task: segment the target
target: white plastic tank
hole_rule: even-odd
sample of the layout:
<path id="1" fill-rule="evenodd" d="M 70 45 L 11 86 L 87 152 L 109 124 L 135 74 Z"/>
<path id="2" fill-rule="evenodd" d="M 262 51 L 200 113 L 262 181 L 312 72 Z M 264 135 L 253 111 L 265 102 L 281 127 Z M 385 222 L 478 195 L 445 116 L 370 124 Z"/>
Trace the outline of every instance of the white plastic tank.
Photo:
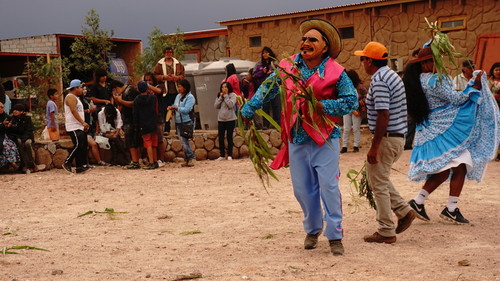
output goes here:
<path id="1" fill-rule="evenodd" d="M 201 62 L 197 70 L 193 72 L 197 96 L 198 108 L 200 119 L 201 129 L 206 130 L 217 130 L 217 111 L 214 107 L 215 99 L 219 91 L 221 82 L 226 77 L 225 70 L 225 66 L 230 63 L 233 63 L 236 69 L 237 74 L 244 72 L 248 72 L 249 69 L 255 67 L 255 62 L 247 60 L 241 60 L 237 58 L 222 58 L 218 61 L 208 62 Z"/>

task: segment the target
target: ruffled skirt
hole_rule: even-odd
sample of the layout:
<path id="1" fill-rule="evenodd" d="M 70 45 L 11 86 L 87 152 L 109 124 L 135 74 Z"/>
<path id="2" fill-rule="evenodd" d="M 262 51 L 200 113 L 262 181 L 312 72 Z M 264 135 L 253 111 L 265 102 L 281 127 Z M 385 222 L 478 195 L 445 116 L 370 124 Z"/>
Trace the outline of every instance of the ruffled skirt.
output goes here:
<path id="1" fill-rule="evenodd" d="M 496 156 L 500 133 L 499 127 L 500 117 L 497 106 L 488 89 L 483 87 L 483 91 L 471 93 L 470 99 L 465 103 L 459 106 L 449 105 L 447 107 L 434 109 L 429 115 L 428 120 L 418 125 L 415 135 L 415 140 L 410 162 L 409 179 L 415 181 L 426 180 L 429 176 L 459 165 L 464 162 L 467 167 L 467 178 L 478 182 L 482 180 L 488 162 Z"/>

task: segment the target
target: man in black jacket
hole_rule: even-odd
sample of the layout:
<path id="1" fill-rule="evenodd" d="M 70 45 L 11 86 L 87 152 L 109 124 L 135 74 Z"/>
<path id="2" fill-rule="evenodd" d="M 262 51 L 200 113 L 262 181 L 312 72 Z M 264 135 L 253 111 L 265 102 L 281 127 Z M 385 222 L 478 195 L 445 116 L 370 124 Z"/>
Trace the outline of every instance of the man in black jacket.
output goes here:
<path id="1" fill-rule="evenodd" d="M 33 142 L 34 144 L 34 127 L 30 116 L 26 115 L 25 106 L 22 104 L 15 104 L 13 108 L 11 123 L 8 132 L 8 136 L 16 143 L 21 159 L 21 171 L 24 173 L 28 173 L 32 171 L 37 172 L 37 171 L 45 169 L 45 165 L 36 165 L 34 161 Z"/>

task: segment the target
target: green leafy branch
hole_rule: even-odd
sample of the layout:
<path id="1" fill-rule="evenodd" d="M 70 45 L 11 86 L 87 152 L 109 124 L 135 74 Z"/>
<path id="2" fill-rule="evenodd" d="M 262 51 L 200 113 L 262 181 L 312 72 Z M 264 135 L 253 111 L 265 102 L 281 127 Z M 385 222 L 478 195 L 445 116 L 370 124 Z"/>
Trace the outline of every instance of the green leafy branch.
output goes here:
<path id="1" fill-rule="evenodd" d="M 105 210 L 103 211 L 99 211 L 91 210 L 77 216 L 77 217 L 81 217 L 92 214 L 107 214 L 124 213 L 128 213 L 126 212 L 118 212 L 116 211 L 112 208 L 105 208 Z"/>
<path id="2" fill-rule="evenodd" d="M 432 37 L 430 45 L 433 54 L 434 66 L 438 74 L 438 78 L 440 83 L 442 82 L 442 76 L 449 75 L 448 71 L 446 67 L 446 61 L 453 66 L 452 67 L 455 71 L 459 68 L 459 64 L 457 62 L 456 57 L 466 58 L 467 57 L 457 52 L 455 48 L 452 44 L 449 38 L 446 34 L 442 33 L 437 23 L 437 21 L 433 22 L 429 22 L 425 16 L 424 18 L 428 26 L 423 29 L 430 32 Z"/>
<path id="3" fill-rule="evenodd" d="M 349 170 L 346 175 L 349 180 L 350 180 L 351 194 L 355 206 L 358 207 L 361 203 L 355 199 L 365 197 L 368 202 L 370 207 L 376 210 L 376 205 L 372 191 L 371 187 L 369 185 L 366 174 L 366 160 L 364 164 L 359 171 L 352 169 Z M 351 188 L 354 187 L 354 190 Z"/>
<path id="4" fill-rule="evenodd" d="M 2 236 L 6 236 L 9 235 L 18 236 L 17 232 L 14 230 L 10 229 L 6 232 L 2 233 Z"/>
<path id="5" fill-rule="evenodd" d="M 19 254 L 18 252 L 12 251 L 10 250 L 18 250 L 23 249 L 32 250 L 49 251 L 49 252 L 51 251 L 46 249 L 30 246 L 13 246 L 9 247 L 3 247 L 1 251 L 1 252 L 3 255 L 10 254 Z"/>
<path id="6" fill-rule="evenodd" d="M 245 133 L 245 123 L 241 114 L 239 111 L 238 118 L 238 126 L 240 135 L 242 135 L 248 145 L 249 157 L 259 178 L 263 185 L 265 191 L 269 194 L 267 187 L 270 187 L 270 177 L 279 180 L 273 171 L 269 166 L 274 158 L 267 143 L 262 136 L 251 119 L 247 121 L 248 129 Z M 280 129 L 276 122 L 268 115 L 261 110 L 257 110 L 258 114 L 262 116 L 272 123 Z M 246 101 L 241 97 L 237 97 L 239 103 L 242 107 Z"/>

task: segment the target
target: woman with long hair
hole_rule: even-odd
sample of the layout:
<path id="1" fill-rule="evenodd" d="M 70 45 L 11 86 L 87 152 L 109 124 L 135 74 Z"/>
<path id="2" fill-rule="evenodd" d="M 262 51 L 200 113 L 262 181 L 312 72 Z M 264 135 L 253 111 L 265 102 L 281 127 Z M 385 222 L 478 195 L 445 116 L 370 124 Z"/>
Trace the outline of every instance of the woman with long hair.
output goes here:
<path id="1" fill-rule="evenodd" d="M 239 96 L 243 97 L 243 94 L 241 93 L 240 86 L 240 81 L 237 74 L 236 69 L 233 63 L 230 63 L 225 66 L 226 77 L 221 83 L 227 82 L 231 84 L 232 87 L 235 94 Z"/>
<path id="2" fill-rule="evenodd" d="M 464 185 L 465 178 L 481 181 L 487 164 L 494 156 L 499 137 L 498 128 L 498 109 L 487 89 L 485 76 L 482 71 L 476 71 L 464 91 L 453 91 L 453 81 L 446 75 L 439 76 L 435 71 L 432 51 L 429 46 L 419 51 L 418 58 L 411 60 L 405 71 L 403 78 L 407 95 L 408 112 L 417 125 L 413 149 L 410 162 L 409 179 L 415 181 L 425 180 L 423 187 L 413 200 L 408 203 L 415 211 L 419 218 L 426 221 L 430 220 L 424 208 L 425 201 L 431 193 L 447 180 L 451 180 L 448 203 L 441 213 L 440 217 L 458 224 L 470 223 L 461 213 L 458 207 L 458 200 Z"/>
<path id="3" fill-rule="evenodd" d="M 495 62 L 490 69 L 489 74 L 489 78 L 488 80 L 490 89 L 498 105 L 500 106 L 500 62 Z M 497 153 L 496 162 L 500 161 L 500 149 L 498 155 Z"/>
<path id="4" fill-rule="evenodd" d="M 254 69 L 253 75 L 255 80 L 255 89 L 257 89 L 267 78 L 270 74 L 274 72 L 274 64 L 277 58 L 274 52 L 269 47 L 265 46 L 261 51 L 261 59 L 257 63 Z M 264 103 L 262 108 L 264 112 L 271 116 L 279 125 L 280 121 L 281 107 L 280 99 L 280 95 L 277 95 L 276 97 L 268 102 Z M 263 117 L 263 126 L 267 129 L 271 124 Z"/>
<path id="5" fill-rule="evenodd" d="M 184 154 L 185 162 L 181 165 L 185 167 L 190 167 L 194 166 L 194 162 L 195 156 L 191 147 L 189 143 L 189 139 L 181 135 L 181 129 L 182 123 L 192 127 L 194 129 L 195 122 L 194 118 L 192 114 L 194 107 L 196 101 L 194 95 L 190 92 L 191 86 L 188 80 L 182 79 L 177 82 L 178 95 L 177 95 L 173 105 L 166 109 L 175 111 L 175 120 L 178 137 L 181 142 Z"/>
<path id="6" fill-rule="evenodd" d="M 11 124 L 10 116 L 4 111 L 5 105 L 0 101 L 0 168 L 4 167 L 8 167 L 10 170 L 15 171 L 19 168 L 18 164 L 21 160 L 16 144 L 13 140 L 8 137 L 7 131 Z"/>
<path id="7" fill-rule="evenodd" d="M 236 123 L 237 118 L 235 112 L 236 100 L 236 96 L 230 83 L 225 82 L 220 85 L 220 90 L 215 101 L 214 106 L 218 111 L 218 135 L 219 141 L 220 157 L 216 160 L 224 160 L 222 159 L 232 160 L 233 140 L 233 133 Z M 226 153 L 225 148 L 225 137 L 227 137 L 228 146 L 227 151 L 227 158 L 225 157 Z"/>

